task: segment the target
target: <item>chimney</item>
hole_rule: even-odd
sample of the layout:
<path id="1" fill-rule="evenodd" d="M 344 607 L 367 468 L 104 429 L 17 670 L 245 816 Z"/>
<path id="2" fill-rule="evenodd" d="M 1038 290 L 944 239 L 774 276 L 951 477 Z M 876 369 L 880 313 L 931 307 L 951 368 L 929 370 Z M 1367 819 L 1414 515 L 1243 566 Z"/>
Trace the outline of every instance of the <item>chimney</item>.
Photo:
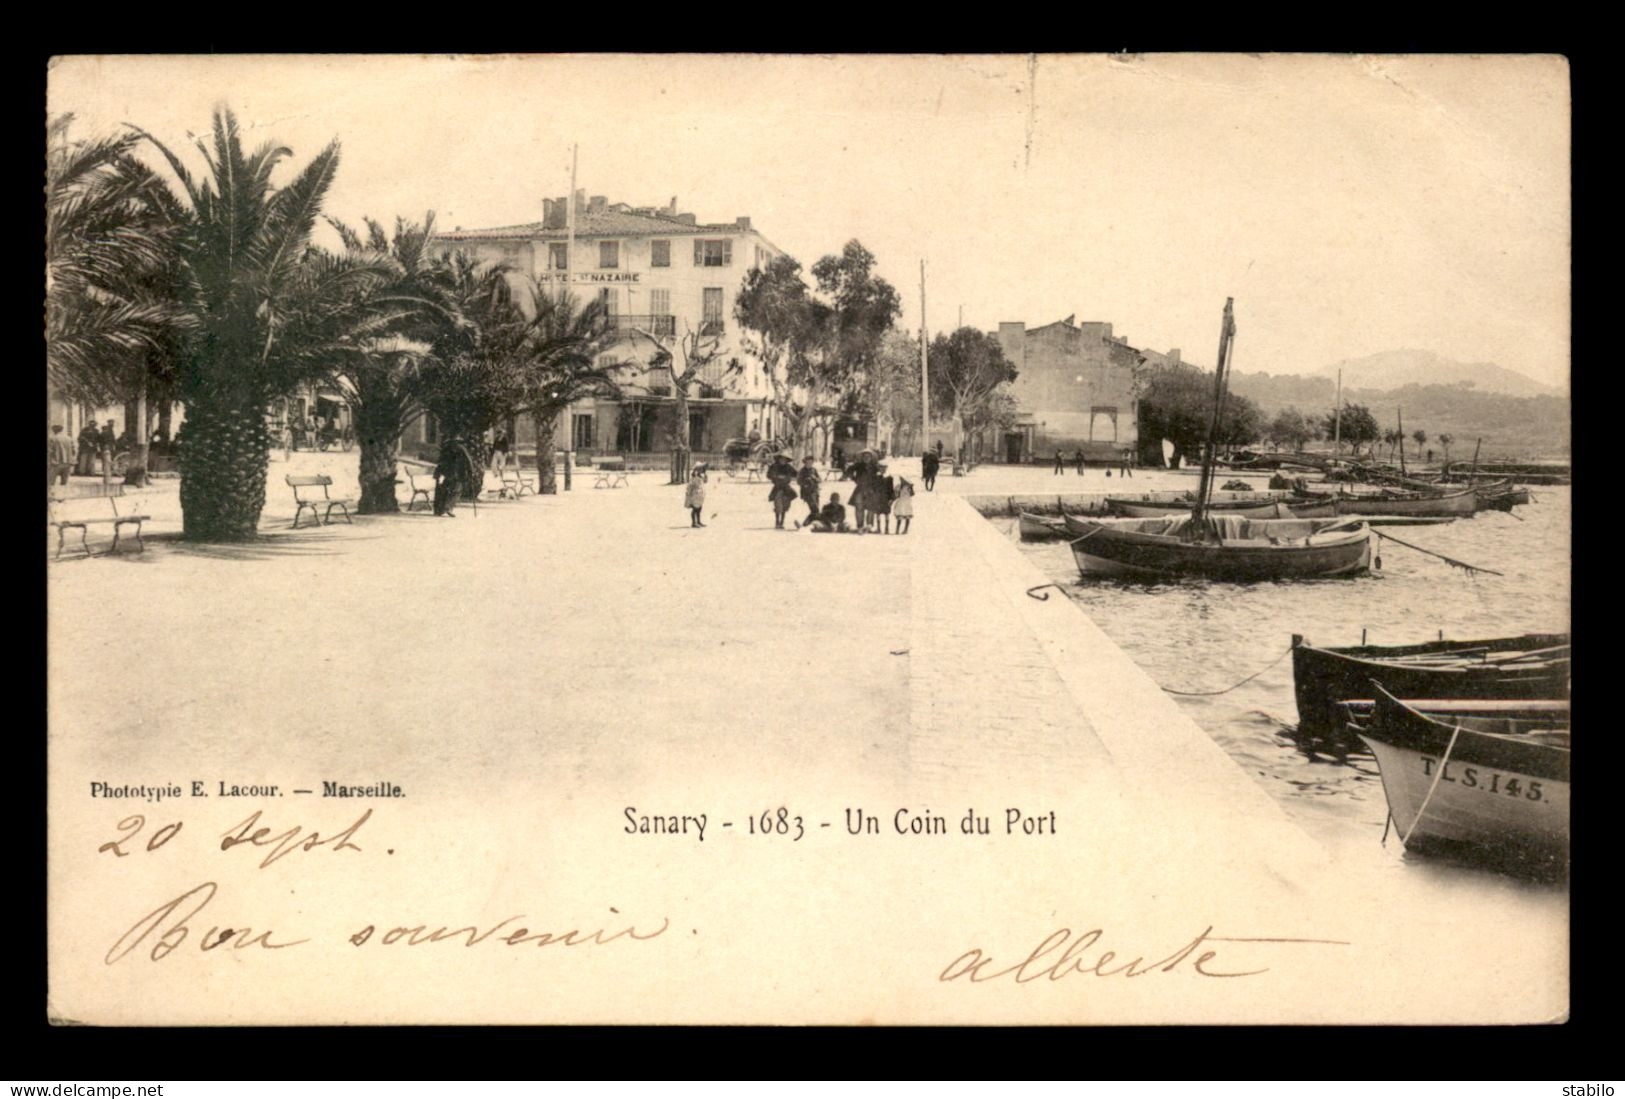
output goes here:
<path id="1" fill-rule="evenodd" d="M 542 224 L 544 228 L 552 228 L 554 219 L 555 200 L 551 198 L 545 198 L 542 200 L 543 214 Z"/>
<path id="2" fill-rule="evenodd" d="M 1177 347 L 1170 350 L 1167 354 L 1167 359 L 1174 364 L 1178 364 L 1181 360 L 1181 350 Z"/>
<path id="3" fill-rule="evenodd" d="M 742 230 L 751 230 L 751 220 L 749 216 L 736 217 L 736 227 Z"/>
<path id="4" fill-rule="evenodd" d="M 678 203 L 677 196 L 672 196 L 668 205 L 665 210 L 666 216 L 672 217 L 676 218 L 678 211 Z"/>
<path id="5" fill-rule="evenodd" d="M 589 212 L 593 214 L 600 214 L 606 211 L 607 203 L 607 196 L 598 195 L 590 198 Z"/>
<path id="6" fill-rule="evenodd" d="M 690 226 L 696 225 L 696 216 L 692 213 L 682 213 L 676 215 L 676 219 L 679 223 Z"/>

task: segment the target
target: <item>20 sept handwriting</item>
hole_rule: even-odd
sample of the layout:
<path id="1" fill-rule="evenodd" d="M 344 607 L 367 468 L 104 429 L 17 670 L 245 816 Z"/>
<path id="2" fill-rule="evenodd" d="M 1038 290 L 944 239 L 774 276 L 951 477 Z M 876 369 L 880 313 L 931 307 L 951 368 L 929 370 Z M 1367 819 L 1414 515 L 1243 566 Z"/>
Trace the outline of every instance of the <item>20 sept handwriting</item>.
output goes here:
<path id="1" fill-rule="evenodd" d="M 630 924 L 616 931 L 536 931 L 521 923 L 527 917 L 516 914 L 485 926 L 469 925 L 453 928 L 445 924 L 431 931 L 428 923 L 411 926 L 392 925 L 380 934 L 379 925 L 367 924 L 345 938 L 358 949 L 368 944 L 419 946 L 432 943 L 459 942 L 466 948 L 489 942 L 510 946 L 531 945 L 598 946 L 619 940 L 646 941 L 662 935 L 671 924 L 667 917 L 656 930 L 642 932 Z M 193 922 L 220 891 L 215 882 L 204 882 L 142 916 L 109 948 L 103 962 L 110 967 L 139 950 L 152 962 L 161 961 L 192 938 Z M 213 925 L 196 940 L 200 951 L 207 953 L 229 945 L 232 950 L 279 950 L 312 942 L 311 938 L 277 938 L 279 933 L 267 928 L 256 933 L 252 927 Z"/>
<path id="2" fill-rule="evenodd" d="M 1205 944 L 1219 943 L 1350 945 L 1345 941 L 1304 938 L 1214 936 L 1211 924 L 1179 949 L 1155 962 L 1146 963 L 1143 953 L 1126 962 L 1117 965 L 1118 951 L 1108 950 L 1092 953 L 1106 933 L 1098 927 L 1074 937 L 1070 929 L 1064 927 L 1051 933 L 1018 962 L 985 972 L 996 961 L 979 948 L 971 949 L 953 960 L 938 976 L 943 983 L 966 978 L 973 984 L 1008 978 L 1021 985 L 1045 977 L 1054 982 L 1075 973 L 1106 977 L 1135 977 L 1176 971 Z M 1200 976 L 1226 978 L 1257 976 L 1268 971 L 1268 967 L 1237 970 L 1227 968 L 1235 963 L 1220 962 L 1218 950 L 1208 949 L 1197 955 L 1188 968 Z"/>
<path id="3" fill-rule="evenodd" d="M 259 810 L 221 834 L 219 848 L 225 852 L 243 844 L 271 850 L 258 865 L 262 870 L 295 850 L 308 852 L 331 844 L 333 851 L 362 851 L 361 847 L 352 841 L 361 828 L 372 816 L 372 810 L 368 809 L 346 828 L 325 838 L 314 830 L 306 833 L 304 825 L 295 825 L 279 831 L 272 827 L 258 827 L 263 813 Z M 98 847 L 98 854 L 110 853 L 119 858 L 128 857 L 132 852 L 124 847 L 135 847 L 137 838 L 146 826 L 146 818 L 138 813 L 120 820 L 116 826 L 121 834 Z M 181 832 L 184 822 L 174 821 L 155 829 L 140 847 L 149 852 L 154 852 L 165 846 Z"/>

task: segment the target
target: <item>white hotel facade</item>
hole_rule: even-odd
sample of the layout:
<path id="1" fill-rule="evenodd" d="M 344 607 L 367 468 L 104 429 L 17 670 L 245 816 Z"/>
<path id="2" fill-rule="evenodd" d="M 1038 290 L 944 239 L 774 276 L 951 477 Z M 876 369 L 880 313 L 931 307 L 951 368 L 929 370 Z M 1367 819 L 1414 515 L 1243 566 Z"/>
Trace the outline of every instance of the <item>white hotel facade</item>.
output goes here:
<path id="1" fill-rule="evenodd" d="M 690 389 L 689 444 L 696 452 L 718 452 L 729 438 L 778 435 L 770 402 L 771 390 L 758 360 L 746 350 L 732 312 L 745 275 L 783 253 L 741 216 L 730 223 L 699 223 L 693 214 L 678 212 L 675 198 L 666 207 L 634 207 L 578 192 L 573 254 L 569 254 L 568 203 L 565 198 L 543 200 L 543 221 L 499 228 L 448 231 L 436 234 L 436 246 L 443 252 L 460 251 L 481 262 L 502 263 L 550 288 L 563 287 L 568 271 L 576 296 L 601 298 L 623 338 L 602 356 L 604 361 L 647 364 L 656 349 L 639 331 L 678 339 L 695 332 L 717 341 L 719 353 Z M 670 380 L 665 371 L 634 368 L 623 373 L 621 400 L 594 398 L 576 402 L 560 420 L 554 447 L 598 454 L 634 454 L 668 451 L 675 412 Z M 423 422 L 406 442 L 432 445 L 436 440 L 434 424 Z M 520 419 L 516 441 L 523 448 L 534 444 L 530 422 Z M 724 377 L 729 361 L 737 358 L 743 368 L 732 377 Z"/>

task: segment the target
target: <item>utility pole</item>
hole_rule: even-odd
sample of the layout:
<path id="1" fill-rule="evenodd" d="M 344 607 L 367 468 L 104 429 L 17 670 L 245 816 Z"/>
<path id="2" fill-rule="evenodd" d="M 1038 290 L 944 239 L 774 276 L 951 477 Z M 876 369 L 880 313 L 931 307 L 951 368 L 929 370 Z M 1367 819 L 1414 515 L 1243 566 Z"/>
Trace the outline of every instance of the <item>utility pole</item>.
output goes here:
<path id="1" fill-rule="evenodd" d="M 928 332 L 926 324 L 925 263 L 922 258 L 920 266 L 921 275 L 920 286 L 921 312 L 920 345 L 920 361 L 922 392 L 922 413 L 921 446 L 922 456 L 929 447 L 929 432 L 930 418 L 928 360 Z"/>
<path id="2" fill-rule="evenodd" d="M 573 144 L 567 219 L 567 244 L 563 292 L 566 304 L 569 305 L 573 284 L 573 261 L 575 237 L 575 212 L 577 161 L 578 146 Z M 562 413 L 566 421 L 566 443 L 563 468 L 565 492 L 571 491 L 574 440 L 573 415 L 567 405 Z M 551 461 L 551 445 L 549 451 L 549 461 Z M 555 420 L 555 433 L 558 427 Z"/>
<path id="3" fill-rule="evenodd" d="M 1342 404 L 1341 399 L 1341 380 L 1342 372 L 1339 368 L 1337 379 L 1337 393 L 1334 408 L 1334 465 L 1340 450 L 1340 425 Z"/>

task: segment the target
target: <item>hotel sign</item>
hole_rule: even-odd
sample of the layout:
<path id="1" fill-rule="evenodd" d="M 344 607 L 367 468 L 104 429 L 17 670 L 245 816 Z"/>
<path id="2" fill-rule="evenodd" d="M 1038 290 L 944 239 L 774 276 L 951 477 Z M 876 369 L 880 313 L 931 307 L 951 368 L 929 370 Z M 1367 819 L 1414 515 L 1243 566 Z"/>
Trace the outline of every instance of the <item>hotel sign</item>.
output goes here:
<path id="1" fill-rule="evenodd" d="M 635 284 L 640 282 L 641 272 L 582 272 L 574 274 L 574 282 L 581 283 L 617 284 L 621 283 Z M 564 282 L 567 276 L 565 272 L 544 272 L 541 276 L 541 282 Z"/>

